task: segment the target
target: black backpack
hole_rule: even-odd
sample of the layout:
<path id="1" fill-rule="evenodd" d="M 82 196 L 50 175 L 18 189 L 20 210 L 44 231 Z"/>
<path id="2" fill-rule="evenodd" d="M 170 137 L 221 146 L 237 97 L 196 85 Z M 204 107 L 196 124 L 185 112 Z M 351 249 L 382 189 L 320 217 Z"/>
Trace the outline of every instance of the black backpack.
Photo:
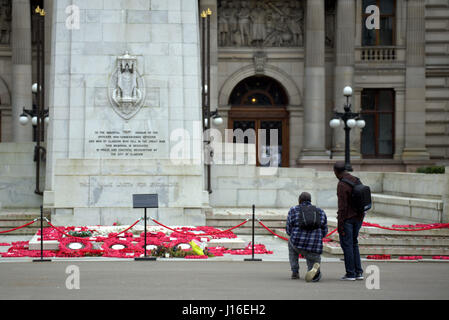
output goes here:
<path id="1" fill-rule="evenodd" d="M 311 205 L 301 206 L 300 209 L 298 216 L 299 220 L 299 225 L 300 229 L 305 230 L 313 230 L 317 229 L 321 227 L 321 217 L 320 213 L 315 206 Z"/>
<path id="2" fill-rule="evenodd" d="M 371 209 L 372 205 L 371 192 L 368 186 L 362 184 L 360 180 L 357 178 L 358 183 L 355 183 L 347 179 L 342 179 L 341 181 L 346 183 L 352 187 L 351 202 L 351 206 L 357 213 L 362 214 Z"/>

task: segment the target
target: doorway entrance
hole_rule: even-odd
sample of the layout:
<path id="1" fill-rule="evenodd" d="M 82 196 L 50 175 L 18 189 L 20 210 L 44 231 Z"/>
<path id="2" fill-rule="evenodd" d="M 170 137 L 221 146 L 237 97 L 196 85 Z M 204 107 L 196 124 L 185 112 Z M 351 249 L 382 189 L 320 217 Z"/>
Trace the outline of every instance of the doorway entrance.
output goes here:
<path id="1" fill-rule="evenodd" d="M 252 76 L 241 81 L 232 91 L 229 101 L 231 108 L 228 119 L 228 128 L 234 130 L 234 142 L 252 143 L 256 143 L 256 162 L 258 166 L 268 166 L 289 167 L 289 113 L 286 109 L 288 102 L 287 96 L 285 90 L 279 82 L 269 77 L 263 76 Z M 242 141 L 237 141 L 236 130 L 240 129 L 244 134 Z M 254 137 L 254 141 L 250 141 L 250 137 Z"/>

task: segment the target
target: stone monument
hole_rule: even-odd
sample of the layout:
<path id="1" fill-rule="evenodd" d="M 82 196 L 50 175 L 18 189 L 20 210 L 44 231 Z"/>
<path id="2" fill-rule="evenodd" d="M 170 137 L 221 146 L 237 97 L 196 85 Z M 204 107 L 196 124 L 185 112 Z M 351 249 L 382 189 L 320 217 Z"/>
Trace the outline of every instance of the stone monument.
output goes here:
<path id="1" fill-rule="evenodd" d="M 52 50 L 49 105 L 51 122 L 48 133 L 47 179 L 43 205 L 52 209 L 52 221 L 57 224 L 92 225 L 109 225 L 113 223 L 131 223 L 142 216 L 142 212 L 132 209 L 132 194 L 158 193 L 160 210 L 148 214 L 167 224 L 205 224 L 204 208 L 209 201 L 204 186 L 202 152 L 200 84 L 200 63 L 198 2 L 194 0 L 93 1 L 76 1 L 77 5 L 69 5 L 67 1 L 53 1 Z"/>

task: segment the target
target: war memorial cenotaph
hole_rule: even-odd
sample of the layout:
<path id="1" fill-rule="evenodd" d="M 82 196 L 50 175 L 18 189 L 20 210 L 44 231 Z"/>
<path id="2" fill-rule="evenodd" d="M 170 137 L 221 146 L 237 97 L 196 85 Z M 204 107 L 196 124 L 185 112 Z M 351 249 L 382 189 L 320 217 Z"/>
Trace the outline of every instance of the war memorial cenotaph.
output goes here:
<path id="1" fill-rule="evenodd" d="M 204 189 L 202 150 L 200 55 L 198 4 L 196 0 L 168 1 L 76 1 L 75 11 L 66 10 L 72 3 L 54 0 L 55 18 L 53 22 L 50 80 L 51 88 L 49 100 L 52 121 L 48 131 L 48 145 L 46 190 L 44 194 L 44 207 L 52 209 L 52 222 L 61 225 L 110 225 L 115 222 L 125 223 L 134 221 L 142 216 L 142 211 L 132 209 L 132 195 L 146 193 L 159 194 L 159 210 L 152 212 L 169 224 L 193 224 L 204 225 L 204 209 L 208 202 L 208 196 Z M 74 26 L 67 13 L 79 13 L 79 27 Z"/>

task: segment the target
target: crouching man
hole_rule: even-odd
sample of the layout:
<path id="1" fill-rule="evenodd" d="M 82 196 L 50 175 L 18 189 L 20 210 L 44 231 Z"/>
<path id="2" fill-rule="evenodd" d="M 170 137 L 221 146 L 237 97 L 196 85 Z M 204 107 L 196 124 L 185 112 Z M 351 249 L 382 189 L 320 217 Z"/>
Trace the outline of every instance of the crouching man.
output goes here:
<path id="1" fill-rule="evenodd" d="M 289 258 L 292 274 L 292 279 L 299 279 L 299 253 L 306 259 L 308 270 L 305 276 L 306 282 L 318 282 L 321 278 L 320 264 L 323 247 L 323 243 L 322 239 L 326 236 L 328 231 L 327 224 L 327 218 L 323 210 L 312 205 L 311 202 L 311 195 L 306 192 L 302 192 L 299 198 L 299 205 L 291 208 L 288 214 L 286 226 L 286 231 L 290 238 L 288 243 L 289 253 Z"/>

